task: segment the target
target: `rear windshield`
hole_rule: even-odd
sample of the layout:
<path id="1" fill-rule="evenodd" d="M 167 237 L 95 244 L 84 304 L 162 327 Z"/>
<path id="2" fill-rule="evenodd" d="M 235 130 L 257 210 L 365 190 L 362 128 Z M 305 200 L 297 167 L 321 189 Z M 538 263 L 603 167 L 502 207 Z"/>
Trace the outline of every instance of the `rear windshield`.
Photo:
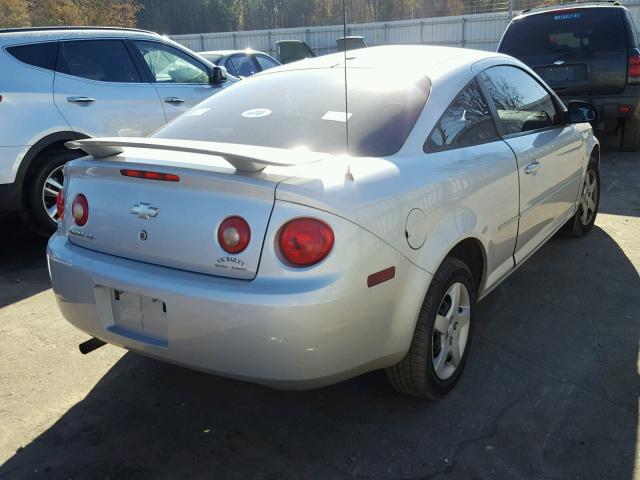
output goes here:
<path id="1" fill-rule="evenodd" d="M 347 151 L 345 122 L 348 117 L 348 153 L 354 156 L 388 156 L 398 151 L 406 139 L 423 108 L 428 97 L 430 84 L 426 77 L 408 79 L 385 70 L 348 68 L 348 112 L 345 112 L 344 68 L 334 68 L 299 70 L 260 75 L 244 80 L 217 93 L 157 132 L 155 137 L 254 145 L 281 148 L 305 148 L 313 151 L 329 153 L 343 153 Z"/>
<path id="2" fill-rule="evenodd" d="M 507 31 L 500 48 L 500 52 L 519 57 L 539 54 L 558 53 L 577 51 L 603 51 L 627 48 L 626 35 L 622 9 L 614 8 L 607 8 L 589 9 L 579 8 L 532 15 L 513 22 Z"/>

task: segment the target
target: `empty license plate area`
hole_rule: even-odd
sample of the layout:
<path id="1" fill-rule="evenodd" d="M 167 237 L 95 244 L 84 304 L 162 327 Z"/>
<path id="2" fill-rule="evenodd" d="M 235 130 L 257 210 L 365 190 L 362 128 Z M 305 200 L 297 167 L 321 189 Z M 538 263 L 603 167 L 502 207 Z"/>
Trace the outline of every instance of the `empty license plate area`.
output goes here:
<path id="1" fill-rule="evenodd" d="M 548 83 L 557 83 L 581 81 L 586 80 L 586 67 L 583 65 L 569 65 L 565 66 L 546 67 L 540 69 L 536 69 L 538 74 Z"/>
<path id="2" fill-rule="evenodd" d="M 96 285 L 95 290 L 99 316 L 107 329 L 113 333 L 156 346 L 164 347 L 168 346 L 167 337 L 167 308 L 163 300 L 146 296 L 131 292 Z"/>

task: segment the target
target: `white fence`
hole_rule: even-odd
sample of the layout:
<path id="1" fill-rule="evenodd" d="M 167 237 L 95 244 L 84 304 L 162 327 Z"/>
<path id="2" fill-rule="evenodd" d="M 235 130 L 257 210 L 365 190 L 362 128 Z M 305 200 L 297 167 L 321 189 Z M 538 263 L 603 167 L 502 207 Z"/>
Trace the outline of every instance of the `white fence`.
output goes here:
<path id="1" fill-rule="evenodd" d="M 495 50 L 509 20 L 509 12 L 497 12 L 483 14 L 429 18 L 400 21 L 348 25 L 347 35 L 361 35 L 369 46 L 392 44 L 424 44 L 454 46 L 487 50 Z M 336 26 L 231 32 L 173 35 L 174 40 L 195 51 L 240 49 L 251 48 L 267 52 L 275 57 L 276 51 L 275 41 L 293 39 L 302 39 L 319 55 L 336 52 L 336 39 L 344 35 L 343 25 Z M 636 24 L 640 26 L 640 1 L 624 2 L 630 11 Z"/>

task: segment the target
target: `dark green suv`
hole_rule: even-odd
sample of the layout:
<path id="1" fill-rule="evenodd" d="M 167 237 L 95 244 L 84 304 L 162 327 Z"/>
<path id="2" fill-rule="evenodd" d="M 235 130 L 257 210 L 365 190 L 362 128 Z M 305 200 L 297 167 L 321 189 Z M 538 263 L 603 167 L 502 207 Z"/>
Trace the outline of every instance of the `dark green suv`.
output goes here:
<path id="1" fill-rule="evenodd" d="M 510 22 L 501 40 L 498 51 L 516 57 L 531 67 L 552 87 L 565 103 L 571 100 L 585 100 L 595 105 L 599 111 L 599 121 L 594 127 L 597 133 L 621 133 L 621 150 L 636 151 L 640 145 L 640 53 L 636 29 L 629 11 L 624 7 L 612 2 L 604 3 L 600 5 L 573 5 L 562 7 L 547 7 L 523 12 Z"/>

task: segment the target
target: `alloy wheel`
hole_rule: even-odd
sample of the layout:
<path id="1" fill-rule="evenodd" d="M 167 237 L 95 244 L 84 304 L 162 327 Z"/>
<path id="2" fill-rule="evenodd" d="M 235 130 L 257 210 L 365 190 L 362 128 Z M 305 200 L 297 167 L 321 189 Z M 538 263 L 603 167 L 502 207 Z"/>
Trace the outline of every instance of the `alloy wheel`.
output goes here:
<path id="1" fill-rule="evenodd" d="M 469 293 L 465 285 L 459 281 L 451 285 L 441 300 L 435 320 L 432 345 L 432 358 L 433 366 L 436 376 L 442 380 L 449 379 L 460 365 L 468 340 L 471 314 Z"/>
<path id="2" fill-rule="evenodd" d="M 57 222 L 58 218 L 56 203 L 57 194 L 63 189 L 64 181 L 64 165 L 60 165 L 50 172 L 44 183 L 42 193 L 42 204 L 49 217 L 53 222 Z"/>
<path id="3" fill-rule="evenodd" d="M 589 225 L 595 214 L 596 208 L 598 189 L 596 173 L 593 169 L 589 169 L 585 177 L 585 180 L 580 201 L 580 211 L 579 218 L 582 225 Z"/>

